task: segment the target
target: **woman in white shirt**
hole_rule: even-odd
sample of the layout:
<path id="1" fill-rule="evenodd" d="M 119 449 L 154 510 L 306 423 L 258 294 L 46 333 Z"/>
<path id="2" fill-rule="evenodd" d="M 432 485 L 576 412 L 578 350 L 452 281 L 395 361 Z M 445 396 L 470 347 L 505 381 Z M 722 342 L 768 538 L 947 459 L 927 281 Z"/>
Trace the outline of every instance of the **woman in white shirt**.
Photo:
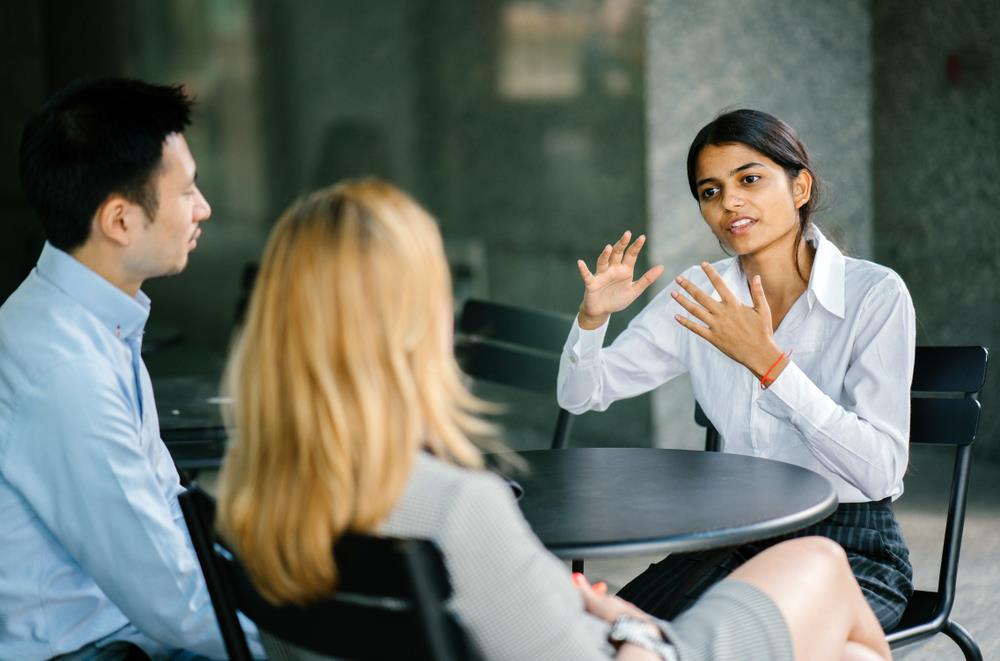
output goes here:
<path id="1" fill-rule="evenodd" d="M 658 265 L 633 282 L 633 268 L 645 237 L 632 241 L 629 231 L 602 251 L 593 274 L 582 260 L 577 262 L 586 291 L 561 361 L 558 389 L 559 405 L 575 413 L 606 409 L 613 401 L 646 392 L 683 373 L 689 373 L 696 399 L 721 435 L 724 451 L 771 458 L 800 465 L 826 476 L 836 488 L 841 505 L 831 517 L 799 533 L 829 536 L 844 546 L 863 592 L 887 631 L 898 622 L 913 588 L 908 552 L 890 505 L 903 491 L 902 478 L 908 462 L 909 396 L 915 345 L 914 311 L 908 291 L 899 276 L 884 266 L 844 256 L 811 222 L 819 188 L 807 151 L 793 129 L 779 119 L 759 111 L 739 110 L 720 115 L 697 134 L 690 148 L 687 163 L 689 185 L 706 223 L 732 258 L 689 268 L 648 304 L 608 348 L 601 348 L 610 314 L 623 310 L 663 273 Z M 669 618 L 688 607 L 701 592 L 775 540 L 721 552 L 675 555 L 651 566 L 619 594 L 655 615 Z"/>
<path id="2" fill-rule="evenodd" d="M 482 659 L 547 661 L 650 660 L 889 660 L 889 647 L 839 548 L 820 537 L 791 540 L 757 556 L 710 590 L 675 622 L 659 622 L 624 601 L 595 589 L 545 550 L 522 516 L 507 483 L 483 468 L 480 453 L 468 438 L 490 432 L 476 414 L 485 407 L 466 390 L 453 353 L 451 284 L 441 238 L 434 221 L 413 199 L 386 183 L 368 180 L 326 188 L 293 205 L 279 220 L 269 238 L 244 325 L 227 367 L 227 390 L 233 394 L 234 437 L 220 475 L 218 522 L 264 596 L 276 603 L 308 603 L 336 591 L 338 572 L 331 549 L 346 531 L 432 539 L 441 549 L 454 591 L 449 604 Z M 317 655 L 264 639 L 272 658 L 313 661 Z M 331 635 L 358 636 L 330 621 Z"/>

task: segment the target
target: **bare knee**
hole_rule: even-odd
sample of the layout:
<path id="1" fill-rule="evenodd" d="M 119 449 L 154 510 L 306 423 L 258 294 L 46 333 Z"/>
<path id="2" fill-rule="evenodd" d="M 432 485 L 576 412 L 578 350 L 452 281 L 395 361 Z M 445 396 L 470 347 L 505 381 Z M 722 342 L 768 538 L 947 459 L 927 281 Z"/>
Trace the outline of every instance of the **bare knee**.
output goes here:
<path id="1" fill-rule="evenodd" d="M 755 583 L 762 577 L 767 584 L 777 587 L 810 593 L 841 593 L 852 588 L 857 589 L 845 552 L 839 544 L 825 537 L 813 536 L 788 540 L 770 547 L 733 572 L 732 578 Z"/>
<path id="2" fill-rule="evenodd" d="M 823 659 L 841 658 L 842 647 L 856 624 L 856 610 L 863 601 L 843 548 L 832 540 L 822 537 L 804 537 L 783 542 L 766 549 L 732 573 L 731 578 L 752 584 L 770 597 L 784 617 L 796 651 L 796 658 Z"/>
<path id="3" fill-rule="evenodd" d="M 792 555 L 823 563 L 829 563 L 835 566 L 842 566 L 847 564 L 847 558 L 846 553 L 840 544 L 828 538 L 820 536 L 810 536 L 788 540 L 775 545 L 776 549 L 780 548 Z"/>
<path id="4" fill-rule="evenodd" d="M 732 573 L 732 578 L 757 584 L 762 583 L 779 591 L 789 590 L 824 591 L 846 582 L 850 569 L 845 552 L 837 543 L 827 538 L 814 536 L 793 539 L 776 544 L 766 549 Z"/>
<path id="5" fill-rule="evenodd" d="M 836 542 L 823 536 L 812 536 L 789 540 L 774 547 L 784 547 L 783 552 L 800 571 L 809 575 L 812 580 L 821 581 L 827 590 L 845 589 L 858 590 L 845 550 Z"/>

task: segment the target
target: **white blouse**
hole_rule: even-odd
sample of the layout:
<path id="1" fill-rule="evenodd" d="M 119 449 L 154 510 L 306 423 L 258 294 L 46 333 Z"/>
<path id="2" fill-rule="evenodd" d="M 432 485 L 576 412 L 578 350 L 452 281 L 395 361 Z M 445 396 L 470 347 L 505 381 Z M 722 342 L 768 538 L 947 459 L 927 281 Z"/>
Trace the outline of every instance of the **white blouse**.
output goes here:
<path id="1" fill-rule="evenodd" d="M 590 332 L 574 324 L 561 357 L 557 395 L 560 406 L 574 413 L 607 409 L 614 401 L 647 392 L 683 373 L 690 372 L 695 397 L 720 434 L 725 452 L 765 457 L 803 466 L 829 478 L 842 502 L 860 502 L 900 496 L 908 460 L 910 393 L 915 347 L 915 313 L 908 290 L 899 276 L 887 267 L 845 256 L 813 226 L 804 238 L 817 249 L 807 290 L 792 306 L 773 336 L 782 351 L 793 351 L 791 362 L 765 391 L 749 370 L 676 322 L 674 314 L 692 316 L 668 295 L 675 285 L 660 292 L 607 349 L 602 347 L 608 324 Z M 736 257 L 713 264 L 731 291 L 748 305 L 752 304 L 746 278 Z M 693 265 L 683 275 L 701 289 L 719 298 L 701 268 Z"/>

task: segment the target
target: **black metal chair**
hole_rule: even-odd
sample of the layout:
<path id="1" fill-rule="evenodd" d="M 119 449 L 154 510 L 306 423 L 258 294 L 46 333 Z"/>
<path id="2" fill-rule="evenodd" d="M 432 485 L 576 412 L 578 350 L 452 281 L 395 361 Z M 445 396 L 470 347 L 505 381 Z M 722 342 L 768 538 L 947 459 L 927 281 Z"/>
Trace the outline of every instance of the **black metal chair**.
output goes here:
<path id="1" fill-rule="evenodd" d="M 985 384 L 988 350 L 980 346 L 962 347 L 917 347 L 912 385 L 910 443 L 954 446 L 955 454 L 938 584 L 936 591 L 917 590 L 911 597 L 900 623 L 886 635 L 893 649 L 910 644 L 943 632 L 958 645 L 967 660 L 981 661 L 982 655 L 978 645 L 967 630 L 950 618 L 955 596 L 957 574 L 971 464 L 971 446 L 977 434 L 981 408 L 977 397 Z M 696 402 L 695 421 L 706 428 L 706 449 L 720 450 L 719 435 Z"/>
<path id="2" fill-rule="evenodd" d="M 321 655 L 347 659 L 370 659 L 453 660 L 477 658 L 463 630 L 444 605 L 451 592 L 451 586 L 440 550 L 429 540 L 386 538 L 350 534 L 337 542 L 334 553 L 342 580 L 334 596 L 307 606 L 271 604 L 258 593 L 237 557 L 220 541 L 214 530 L 215 502 L 211 496 L 195 485 L 178 498 L 206 581 L 229 659 L 236 661 L 252 659 L 236 611 L 242 612 L 279 646 L 289 643 Z"/>
<path id="3" fill-rule="evenodd" d="M 534 310 L 469 298 L 464 304 L 456 325 L 455 353 L 461 368 L 471 377 L 511 387 L 554 396 L 561 352 L 573 320 L 569 315 Z M 573 415 L 560 407 L 553 436 L 551 447 L 557 449 L 567 447 L 573 419 Z"/>
<path id="4" fill-rule="evenodd" d="M 886 635 L 892 647 L 898 647 L 924 639 L 941 632 L 950 637 L 961 649 L 966 659 L 982 661 L 981 651 L 969 632 L 950 618 L 955 596 L 956 582 L 971 464 L 971 446 L 976 437 L 980 418 L 979 394 L 984 386 L 989 352 L 984 346 L 965 347 L 917 347 L 912 390 L 910 443 L 955 446 L 955 455 L 938 584 L 936 591 L 915 591 L 898 626 Z"/>
<path id="5" fill-rule="evenodd" d="M 721 436 L 702 409 L 697 401 L 695 403 L 695 420 L 698 425 L 704 427 L 706 430 L 705 451 L 721 451 L 722 447 Z"/>

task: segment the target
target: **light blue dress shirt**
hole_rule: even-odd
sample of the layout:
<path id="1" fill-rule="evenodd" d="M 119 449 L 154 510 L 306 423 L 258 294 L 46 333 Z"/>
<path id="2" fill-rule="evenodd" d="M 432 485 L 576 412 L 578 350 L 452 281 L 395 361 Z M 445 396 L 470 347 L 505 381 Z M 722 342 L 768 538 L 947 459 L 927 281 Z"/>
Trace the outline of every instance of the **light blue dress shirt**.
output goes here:
<path id="1" fill-rule="evenodd" d="M 176 498 L 182 490 L 174 464 L 161 440 L 150 378 L 140 356 L 143 329 L 149 314 L 149 300 L 142 292 L 130 297 L 66 253 L 46 244 L 36 267 L 0 309 L 0 659 L 46 659 L 106 637 L 138 641 L 154 658 L 167 657 L 178 647 L 214 658 L 226 657 L 206 587 Z"/>

